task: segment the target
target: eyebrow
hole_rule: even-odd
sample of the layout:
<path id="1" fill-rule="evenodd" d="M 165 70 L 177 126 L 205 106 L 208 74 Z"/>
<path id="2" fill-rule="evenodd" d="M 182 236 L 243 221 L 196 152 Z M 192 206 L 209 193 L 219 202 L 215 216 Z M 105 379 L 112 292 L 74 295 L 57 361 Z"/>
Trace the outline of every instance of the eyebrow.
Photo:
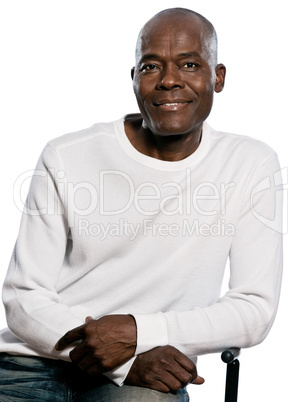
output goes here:
<path id="1" fill-rule="evenodd" d="M 196 51 L 189 51 L 187 52 L 183 52 L 178 54 L 177 56 L 180 58 L 196 57 L 201 58 L 201 55 Z M 148 60 L 162 59 L 161 58 L 159 55 L 155 54 L 146 54 L 140 59 L 140 63 L 141 63 Z"/>
<path id="2" fill-rule="evenodd" d="M 183 58 L 186 57 L 197 57 L 201 58 L 201 55 L 196 51 L 191 51 L 187 52 L 183 52 L 178 55 L 178 56 Z"/>
<path id="3" fill-rule="evenodd" d="M 148 54 L 144 55 L 140 60 L 140 64 L 141 63 L 148 60 L 156 59 L 160 59 L 160 57 L 158 55 L 154 54 Z"/>

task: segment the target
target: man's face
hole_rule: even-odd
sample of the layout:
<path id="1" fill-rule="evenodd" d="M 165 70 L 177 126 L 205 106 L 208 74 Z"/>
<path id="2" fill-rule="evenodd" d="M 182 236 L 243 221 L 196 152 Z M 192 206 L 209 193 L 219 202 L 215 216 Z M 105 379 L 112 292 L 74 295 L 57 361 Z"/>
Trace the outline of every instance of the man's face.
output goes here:
<path id="1" fill-rule="evenodd" d="M 134 90 L 143 119 L 143 128 L 150 129 L 152 133 L 165 136 L 190 133 L 202 127 L 202 123 L 208 116 L 212 107 L 214 91 L 220 92 L 223 88 L 225 72 L 225 67 L 221 65 L 215 66 L 215 61 L 210 49 L 210 43 L 204 28 L 198 18 L 192 15 L 186 16 L 159 17 L 146 25 L 138 47 L 136 66 L 132 72 Z"/>

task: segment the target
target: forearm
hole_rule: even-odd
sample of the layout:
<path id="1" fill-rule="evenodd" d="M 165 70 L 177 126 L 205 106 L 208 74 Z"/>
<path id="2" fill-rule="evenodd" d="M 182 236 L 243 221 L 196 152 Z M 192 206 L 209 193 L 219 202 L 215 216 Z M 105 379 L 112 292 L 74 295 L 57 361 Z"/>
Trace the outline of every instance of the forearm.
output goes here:
<path id="1" fill-rule="evenodd" d="M 269 262 L 264 262 L 264 271 L 259 264 L 256 269 L 249 267 L 247 276 L 243 277 L 241 270 L 236 267 L 231 268 L 240 272 L 231 274 L 231 288 L 218 302 L 203 308 L 196 306 L 188 311 L 173 311 L 148 315 L 135 315 L 137 326 L 137 354 L 142 353 L 155 347 L 168 344 L 174 346 L 188 356 L 195 356 L 201 354 L 219 351 L 225 347 L 235 346 L 243 348 L 252 346 L 263 341 L 272 326 L 277 310 L 279 300 L 282 269 L 281 238 L 278 233 L 278 243 L 274 242 L 274 247 L 277 251 Z M 156 334 L 152 339 L 151 333 Z"/>
<path id="2" fill-rule="evenodd" d="M 164 313 L 167 331 L 160 340 L 156 338 L 156 343 L 150 344 L 147 337 L 146 343 L 143 337 L 138 335 L 138 339 L 137 354 L 142 353 L 156 346 L 166 345 L 165 338 L 168 338 L 167 344 L 172 345 L 188 356 L 195 356 L 208 353 L 218 352 L 225 348 L 234 346 L 244 348 L 255 345 L 263 341 L 270 329 L 275 316 L 276 309 L 268 305 L 268 302 L 263 301 L 258 297 L 254 295 L 246 295 L 244 300 L 241 294 L 232 294 L 229 296 L 225 296 L 220 302 L 206 308 L 195 308 L 194 310 L 182 312 L 170 312 Z M 139 315 L 135 316 L 137 322 L 138 332 L 144 333 L 152 330 L 145 325 L 148 317 L 144 316 L 141 321 Z M 155 314 L 151 318 L 151 322 L 154 322 Z M 155 332 L 155 326 L 151 328 Z M 234 300 L 235 295 L 237 299 Z"/>
<path id="3" fill-rule="evenodd" d="M 5 304 L 7 321 L 9 329 L 21 340 L 29 345 L 40 353 L 46 355 L 70 361 L 69 354 L 71 349 L 67 349 L 62 352 L 57 352 L 54 347 L 59 338 L 67 331 L 76 326 L 80 325 L 84 322 L 79 318 L 71 314 L 69 308 L 65 305 L 43 297 L 36 292 L 25 292 L 21 297 L 17 297 L 12 299 Z"/>

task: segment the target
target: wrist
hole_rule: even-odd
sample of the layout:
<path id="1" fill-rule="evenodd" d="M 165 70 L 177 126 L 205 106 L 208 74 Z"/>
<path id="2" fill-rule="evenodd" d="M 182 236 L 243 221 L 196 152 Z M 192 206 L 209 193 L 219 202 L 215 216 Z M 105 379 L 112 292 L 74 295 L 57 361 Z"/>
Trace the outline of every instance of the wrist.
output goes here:
<path id="1" fill-rule="evenodd" d="M 128 313 L 129 320 L 130 318 L 129 322 L 130 328 L 129 327 L 130 337 L 134 343 L 136 349 L 137 343 L 137 328 L 136 321 L 133 315 L 129 314 Z"/>

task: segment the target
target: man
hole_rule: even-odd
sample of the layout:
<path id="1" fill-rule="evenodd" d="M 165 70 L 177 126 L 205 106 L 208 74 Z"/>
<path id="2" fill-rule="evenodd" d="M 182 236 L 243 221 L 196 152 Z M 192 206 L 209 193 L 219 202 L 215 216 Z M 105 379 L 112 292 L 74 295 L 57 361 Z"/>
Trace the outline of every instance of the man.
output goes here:
<path id="1" fill-rule="evenodd" d="M 188 400 L 185 386 L 190 383 L 203 384 L 203 379 L 197 375 L 195 355 L 219 351 L 230 346 L 249 347 L 262 341 L 269 331 L 275 317 L 279 296 L 281 273 L 281 234 L 259 216 L 270 218 L 276 206 L 273 191 L 259 191 L 261 182 L 268 177 L 271 182 L 280 169 L 276 155 L 266 144 L 246 137 L 214 131 L 205 123 L 213 103 L 213 93 L 222 91 L 225 79 L 225 66 L 217 63 L 217 41 L 214 28 L 204 17 L 190 10 L 174 8 L 158 13 L 144 26 L 137 41 L 135 66 L 132 70 L 133 87 L 140 111 L 140 115 L 129 115 L 113 123 L 97 124 L 88 129 L 52 140 L 43 151 L 33 178 L 16 245 L 3 289 L 3 296 L 9 329 L 2 332 L 0 347 L 0 395 L 7 400 L 21 400 L 23 396 L 45 400 L 112 401 Z M 220 299 L 221 284 L 228 255 L 231 267 L 230 291 Z"/>

